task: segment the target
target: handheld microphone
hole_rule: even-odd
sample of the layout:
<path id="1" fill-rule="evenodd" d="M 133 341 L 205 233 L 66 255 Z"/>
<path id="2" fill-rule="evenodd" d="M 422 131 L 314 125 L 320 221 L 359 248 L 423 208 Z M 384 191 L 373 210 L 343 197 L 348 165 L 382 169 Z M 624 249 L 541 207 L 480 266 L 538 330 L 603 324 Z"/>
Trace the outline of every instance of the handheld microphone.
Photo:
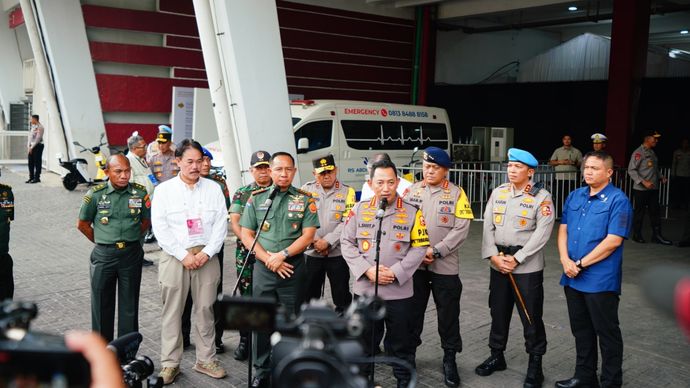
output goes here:
<path id="1" fill-rule="evenodd" d="M 379 219 L 383 218 L 388 202 L 387 197 L 386 199 L 385 197 L 380 200 L 378 209 L 376 213 L 376 218 Z"/>
<path id="2" fill-rule="evenodd" d="M 117 356 L 119 362 L 123 363 L 135 358 L 139 348 L 139 346 L 143 340 L 143 336 L 138 332 L 132 332 L 115 339 L 108 344 L 106 348 L 114 352 Z"/>

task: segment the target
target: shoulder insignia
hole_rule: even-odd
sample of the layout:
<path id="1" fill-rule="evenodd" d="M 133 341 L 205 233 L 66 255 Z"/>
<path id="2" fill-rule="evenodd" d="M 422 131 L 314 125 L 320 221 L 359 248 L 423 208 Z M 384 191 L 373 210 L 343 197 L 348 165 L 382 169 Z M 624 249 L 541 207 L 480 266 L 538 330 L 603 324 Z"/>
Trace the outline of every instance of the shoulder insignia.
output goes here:
<path id="1" fill-rule="evenodd" d="M 271 186 L 267 187 L 266 187 L 258 189 L 259 190 L 252 191 L 252 195 L 255 195 L 268 191 L 270 187 Z"/>
<path id="2" fill-rule="evenodd" d="M 307 191 L 297 188 L 296 187 L 296 191 L 301 194 L 306 196 L 311 197 L 313 196 L 311 192 Z"/>
<path id="3" fill-rule="evenodd" d="M 419 210 L 420 208 L 417 204 L 413 203 L 399 197 L 398 200 L 400 201 L 398 207 L 399 208 L 401 208 L 403 203 L 409 206 L 415 208 L 413 209 Z"/>
<path id="4" fill-rule="evenodd" d="M 107 187 L 107 183 L 103 183 L 94 187 L 92 190 L 94 193 L 98 191 L 100 191 L 106 188 Z"/>
<path id="5" fill-rule="evenodd" d="M 138 183 L 132 182 L 129 183 L 135 188 L 141 190 L 145 190 L 146 188 L 145 186 Z"/>

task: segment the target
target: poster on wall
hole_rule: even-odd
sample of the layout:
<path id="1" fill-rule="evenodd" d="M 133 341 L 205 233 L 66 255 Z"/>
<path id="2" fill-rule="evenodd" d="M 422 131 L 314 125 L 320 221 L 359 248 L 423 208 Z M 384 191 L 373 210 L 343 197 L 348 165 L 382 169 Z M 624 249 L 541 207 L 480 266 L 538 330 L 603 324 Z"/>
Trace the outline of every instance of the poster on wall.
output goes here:
<path id="1" fill-rule="evenodd" d="M 171 119 L 173 132 L 173 142 L 177 143 L 186 138 L 192 138 L 193 134 L 194 98 L 194 88 L 184 87 L 173 87 L 173 94 Z"/>

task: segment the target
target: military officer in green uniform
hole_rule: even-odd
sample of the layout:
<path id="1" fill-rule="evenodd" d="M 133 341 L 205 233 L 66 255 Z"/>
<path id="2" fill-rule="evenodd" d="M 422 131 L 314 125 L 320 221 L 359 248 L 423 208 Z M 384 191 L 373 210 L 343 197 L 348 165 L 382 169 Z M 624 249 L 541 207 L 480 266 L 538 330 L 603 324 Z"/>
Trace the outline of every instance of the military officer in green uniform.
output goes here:
<path id="1" fill-rule="evenodd" d="M 319 224 L 316 205 L 310 194 L 291 186 L 296 170 L 294 159 L 289 153 L 276 152 L 270 160 L 271 175 L 274 185 L 253 193 L 246 205 L 240 221 L 242 241 L 245 246 L 250 248 L 259 228 L 262 230 L 254 249 L 256 261 L 253 272 L 253 297 L 274 297 L 284 306 L 287 313 L 297 313 L 303 298 L 301 288 L 304 282 L 304 272 L 305 268 L 303 253 L 313 240 Z M 270 360 L 269 333 L 256 333 L 254 344 L 254 366 L 256 370 L 256 376 L 252 382 L 252 387 L 262 387 L 268 384 Z M 266 221 L 259 225 L 267 211 Z M 274 197 L 270 206 L 270 197 Z"/>
<path id="2" fill-rule="evenodd" d="M 124 155 L 119 154 L 108 157 L 105 170 L 110 181 L 90 189 L 84 197 L 80 210 L 77 228 L 89 239 L 95 243 L 90 259 L 92 322 L 92 329 L 101 334 L 108 342 L 114 338 L 115 292 L 117 286 L 118 312 L 118 337 L 131 332 L 138 331 L 138 309 L 143 255 L 141 240 L 150 225 L 150 199 L 144 186 L 130 182 L 131 168 L 128 160 Z"/>
<path id="3" fill-rule="evenodd" d="M 0 183 L 0 301 L 13 298 L 14 289 L 13 272 L 13 260 L 9 253 L 10 224 L 14 219 L 14 198 L 11 186 Z"/>
<path id="4" fill-rule="evenodd" d="M 265 151 L 260 150 L 255 152 L 251 155 L 249 171 L 255 181 L 250 184 L 241 187 L 234 193 L 231 204 L 230 211 L 230 215 L 231 227 L 237 238 L 237 246 L 235 251 L 237 276 L 240 278 L 239 290 L 241 295 L 246 296 L 251 295 L 252 287 L 252 275 L 253 263 L 251 262 L 244 266 L 244 261 L 247 254 L 247 248 L 242 244 L 241 237 L 241 232 L 240 219 L 244 209 L 245 205 L 253 192 L 269 186 L 272 184 L 269 166 L 269 162 L 271 155 Z M 248 350 L 247 346 L 249 333 L 248 331 L 240 331 L 240 340 L 237 347 L 234 352 L 233 356 L 236 360 L 243 361 L 248 358 Z M 253 261 L 253 256 L 251 256 L 249 261 Z"/>

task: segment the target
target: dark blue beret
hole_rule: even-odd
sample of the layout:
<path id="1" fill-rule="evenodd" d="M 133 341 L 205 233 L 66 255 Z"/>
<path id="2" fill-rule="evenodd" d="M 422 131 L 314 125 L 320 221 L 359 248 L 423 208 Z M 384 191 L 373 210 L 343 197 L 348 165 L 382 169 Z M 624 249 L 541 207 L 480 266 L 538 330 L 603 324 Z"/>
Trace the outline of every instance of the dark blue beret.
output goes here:
<path id="1" fill-rule="evenodd" d="M 446 168 L 451 168 L 451 161 L 449 155 L 444 150 L 437 147 L 429 147 L 424 150 L 423 155 L 423 160 L 427 162 L 436 164 Z"/>

